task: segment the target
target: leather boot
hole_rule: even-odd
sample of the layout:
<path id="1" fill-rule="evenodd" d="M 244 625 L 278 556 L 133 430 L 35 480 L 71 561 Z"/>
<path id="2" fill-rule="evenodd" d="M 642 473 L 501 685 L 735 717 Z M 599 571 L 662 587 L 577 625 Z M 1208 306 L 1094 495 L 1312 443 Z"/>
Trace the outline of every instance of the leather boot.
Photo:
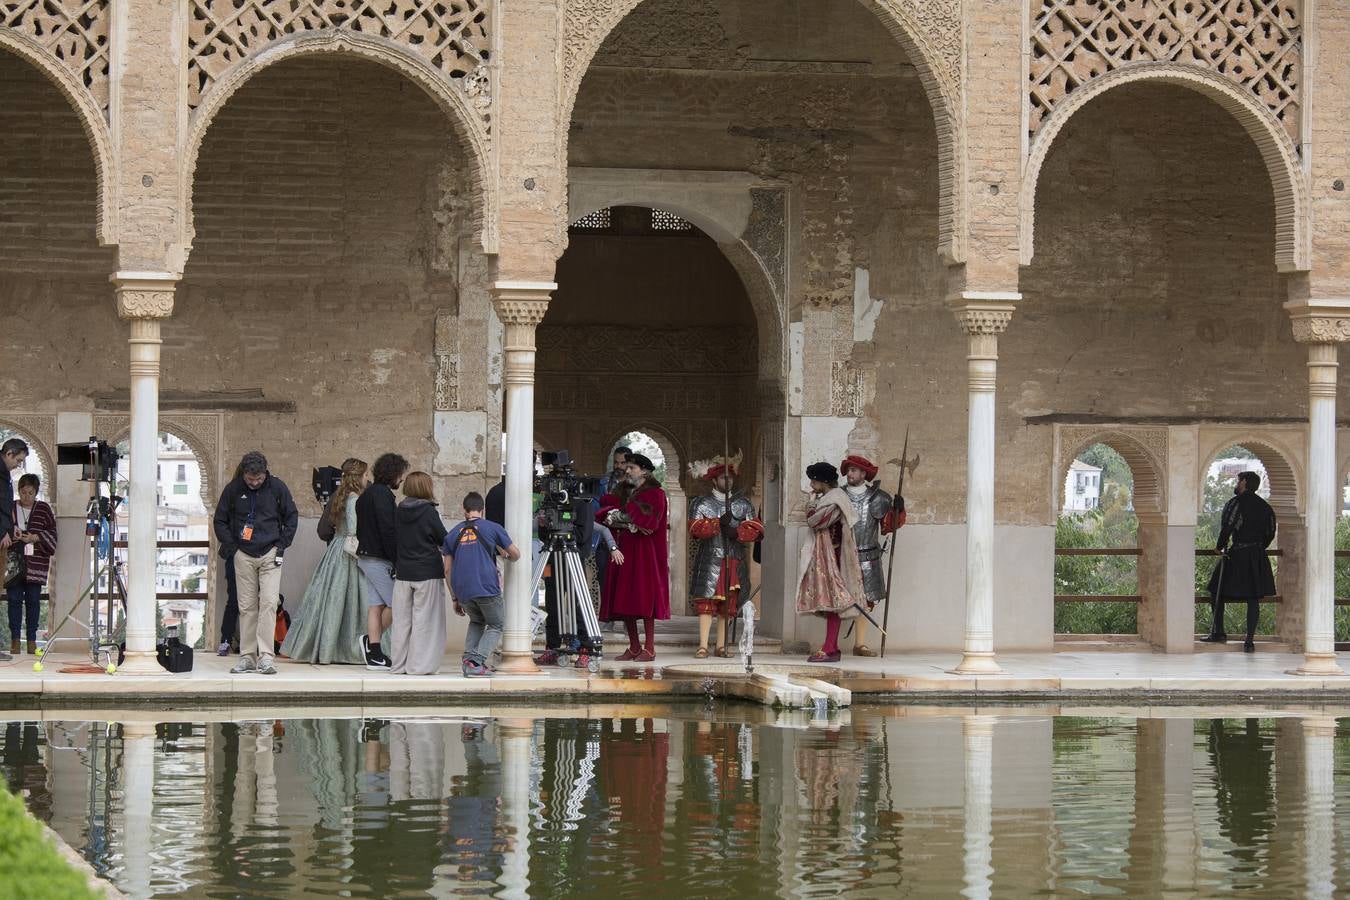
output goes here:
<path id="1" fill-rule="evenodd" d="M 16 655 L 20 653 L 20 640 L 17 638 L 12 638 L 10 648 L 10 653 Z"/>
<path id="2" fill-rule="evenodd" d="M 37 653 L 36 641 L 31 640 L 26 642 L 27 652 L 28 655 L 36 655 Z"/>
<path id="3" fill-rule="evenodd" d="M 1201 642 L 1222 644 L 1227 642 L 1227 636 L 1224 630 L 1224 622 L 1223 618 L 1224 604 L 1216 597 L 1211 600 L 1212 620 L 1211 629 L 1208 636 L 1201 638 Z"/>

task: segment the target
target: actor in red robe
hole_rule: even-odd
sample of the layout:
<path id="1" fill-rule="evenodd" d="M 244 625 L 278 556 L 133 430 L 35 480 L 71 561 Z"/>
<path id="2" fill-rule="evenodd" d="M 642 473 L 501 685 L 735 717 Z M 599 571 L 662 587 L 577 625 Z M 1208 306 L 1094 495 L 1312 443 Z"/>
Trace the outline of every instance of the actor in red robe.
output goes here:
<path id="1" fill-rule="evenodd" d="M 630 454 L 625 467 L 628 478 L 601 499 L 597 519 L 611 529 L 623 557 L 623 564 L 608 566 L 599 617 L 604 621 L 624 621 L 631 646 L 618 659 L 645 662 L 654 660 L 654 620 L 670 618 L 667 518 L 667 496 L 653 476 L 654 467 L 650 459 L 641 454 Z M 639 644 L 637 619 L 645 619 L 645 647 Z"/>

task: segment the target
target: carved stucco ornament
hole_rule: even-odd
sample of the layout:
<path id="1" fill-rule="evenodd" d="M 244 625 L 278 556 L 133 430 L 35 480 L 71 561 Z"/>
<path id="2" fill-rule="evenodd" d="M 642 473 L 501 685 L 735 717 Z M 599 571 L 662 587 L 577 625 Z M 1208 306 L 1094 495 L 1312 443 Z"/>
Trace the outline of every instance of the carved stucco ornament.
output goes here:
<path id="1" fill-rule="evenodd" d="M 157 319 L 171 317 L 174 301 L 174 293 L 172 289 L 164 290 L 131 289 L 117 291 L 118 311 L 119 317 L 123 319 Z"/>

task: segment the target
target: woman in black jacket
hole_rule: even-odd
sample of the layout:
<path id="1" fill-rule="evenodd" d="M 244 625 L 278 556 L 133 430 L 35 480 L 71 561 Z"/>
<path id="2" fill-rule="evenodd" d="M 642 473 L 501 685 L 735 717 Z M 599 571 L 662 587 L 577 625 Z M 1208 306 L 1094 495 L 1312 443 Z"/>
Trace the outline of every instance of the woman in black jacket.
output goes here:
<path id="1" fill-rule="evenodd" d="M 431 478 L 426 472 L 409 473 L 403 484 L 404 499 L 397 508 L 398 567 L 393 596 L 393 623 L 390 629 L 393 674 L 429 675 L 438 672 L 444 654 L 446 639 L 445 585 L 441 548 L 447 533 L 434 500 Z"/>
<path id="2" fill-rule="evenodd" d="M 410 467 L 407 461 L 399 454 L 387 453 L 379 457 L 372 468 L 372 483 L 359 496 L 356 507 L 358 545 L 357 564 L 366 584 L 367 612 L 367 630 L 361 641 L 367 669 L 387 671 L 392 663 L 381 647 L 381 636 L 391 625 L 395 566 L 397 562 L 397 541 L 395 515 L 397 501 L 393 491 L 399 487 Z"/>

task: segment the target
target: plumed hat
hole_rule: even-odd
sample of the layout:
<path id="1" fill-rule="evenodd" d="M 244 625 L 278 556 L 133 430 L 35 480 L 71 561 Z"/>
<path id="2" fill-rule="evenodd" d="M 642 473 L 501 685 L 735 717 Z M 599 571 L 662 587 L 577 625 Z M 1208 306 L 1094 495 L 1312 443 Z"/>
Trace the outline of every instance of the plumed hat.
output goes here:
<path id="1" fill-rule="evenodd" d="M 729 470 L 730 474 L 734 477 L 739 475 L 743 454 L 739 451 L 729 458 L 719 455 L 706 460 L 697 460 L 689 464 L 688 470 L 691 476 L 697 479 L 712 481 Z"/>
<path id="2" fill-rule="evenodd" d="M 825 483 L 830 483 L 837 482 L 838 478 L 838 471 L 835 466 L 827 462 L 822 462 L 811 463 L 806 470 L 806 475 L 808 479 Z"/>
<path id="3" fill-rule="evenodd" d="M 856 467 L 863 471 L 867 481 L 874 480 L 878 472 L 878 467 L 866 458 L 860 455 L 850 454 L 844 458 L 839 467 L 840 471 L 846 473 L 849 467 Z"/>

